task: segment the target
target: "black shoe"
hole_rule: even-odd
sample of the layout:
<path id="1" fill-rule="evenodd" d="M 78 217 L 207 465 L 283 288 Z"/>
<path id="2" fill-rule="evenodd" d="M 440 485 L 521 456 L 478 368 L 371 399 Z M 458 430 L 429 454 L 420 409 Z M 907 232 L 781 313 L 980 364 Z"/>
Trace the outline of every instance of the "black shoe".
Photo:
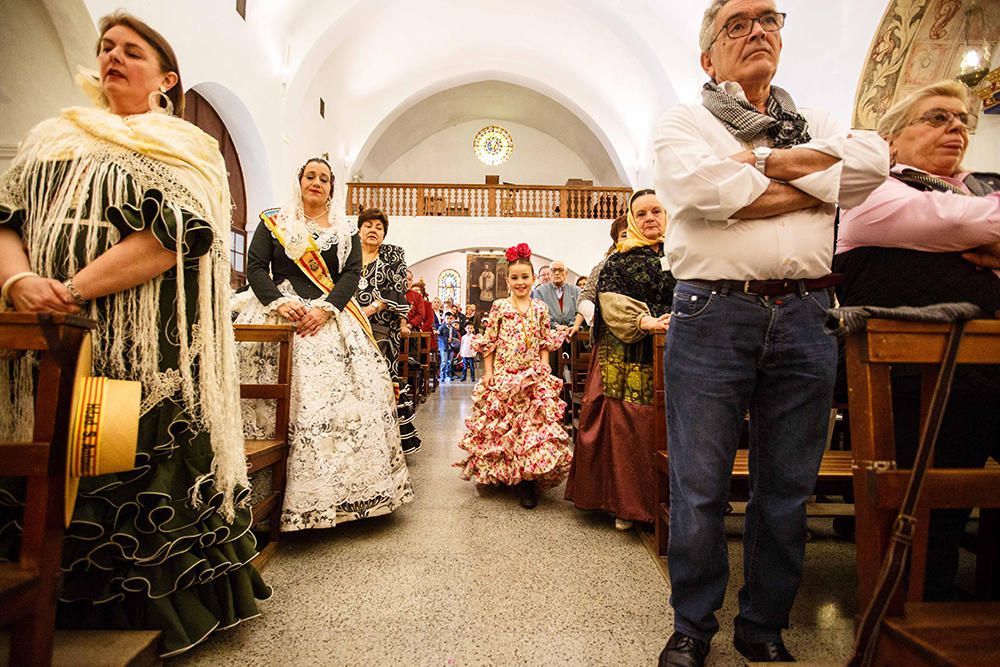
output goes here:
<path id="1" fill-rule="evenodd" d="M 710 648 L 708 643 L 675 631 L 669 639 L 659 657 L 658 667 L 703 667 Z"/>
<path id="2" fill-rule="evenodd" d="M 734 637 L 734 647 L 746 658 L 751 662 L 796 662 L 795 658 L 789 653 L 781 640 L 764 642 L 748 642 L 738 637 Z"/>
<path id="3" fill-rule="evenodd" d="M 519 484 L 520 494 L 521 492 L 520 504 L 523 508 L 532 509 L 536 507 L 537 503 L 537 487 L 535 481 L 524 481 Z"/>

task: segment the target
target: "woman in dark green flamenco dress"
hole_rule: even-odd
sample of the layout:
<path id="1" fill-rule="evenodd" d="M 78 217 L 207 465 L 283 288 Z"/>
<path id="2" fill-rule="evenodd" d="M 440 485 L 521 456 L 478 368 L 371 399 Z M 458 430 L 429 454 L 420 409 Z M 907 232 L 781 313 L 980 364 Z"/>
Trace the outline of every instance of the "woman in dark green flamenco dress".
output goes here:
<path id="1" fill-rule="evenodd" d="M 228 309 L 230 199 L 225 166 L 215 141 L 182 119 L 183 91 L 173 50 L 159 34 L 131 16 L 119 13 L 102 19 L 98 47 L 99 74 L 81 74 L 79 80 L 99 108 L 71 108 L 35 127 L 24 140 L 9 171 L 0 180 L 0 282 L 6 283 L 7 308 L 22 312 L 77 312 L 95 319 L 94 373 L 143 383 L 136 468 L 129 472 L 84 479 L 64 544 L 59 620 L 61 627 L 153 629 L 162 631 L 162 655 L 181 653 L 217 631 L 258 615 L 257 601 L 271 594 L 250 562 L 258 551 L 251 531 L 234 347 Z M 31 357 L 0 363 L 0 440 L 31 433 Z M 9 480 L 0 480 L 0 558 L 12 556 L 19 537 L 19 489 Z"/>

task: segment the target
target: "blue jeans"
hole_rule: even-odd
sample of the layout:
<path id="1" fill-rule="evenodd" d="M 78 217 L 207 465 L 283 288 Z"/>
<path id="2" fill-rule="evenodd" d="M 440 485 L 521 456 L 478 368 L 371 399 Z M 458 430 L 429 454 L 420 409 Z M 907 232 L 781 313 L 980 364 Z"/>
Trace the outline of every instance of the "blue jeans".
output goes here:
<path id="1" fill-rule="evenodd" d="M 474 383 L 475 379 L 475 365 L 476 361 L 475 357 L 462 357 L 463 361 L 463 374 L 461 380 L 464 381 L 466 380 L 467 373 L 471 373 L 471 379 Z"/>
<path id="2" fill-rule="evenodd" d="M 453 352 L 447 345 L 443 346 L 439 344 L 439 348 L 440 380 L 450 379 L 451 373 L 451 363 Z"/>
<path id="3" fill-rule="evenodd" d="M 676 630 L 708 642 L 719 627 L 714 613 L 722 607 L 728 579 L 728 553 L 723 518 L 730 490 L 731 473 L 745 411 L 750 410 L 750 499 L 746 510 L 743 544 L 743 580 L 734 632 L 746 641 L 757 642 L 778 640 L 787 622 L 802 574 L 806 539 L 805 501 L 812 494 L 825 443 L 837 358 L 836 342 L 821 330 L 830 296 L 824 291 L 766 298 L 682 282 L 676 286 L 665 352 L 665 385 L 670 467 L 670 531 L 668 557 Z"/>

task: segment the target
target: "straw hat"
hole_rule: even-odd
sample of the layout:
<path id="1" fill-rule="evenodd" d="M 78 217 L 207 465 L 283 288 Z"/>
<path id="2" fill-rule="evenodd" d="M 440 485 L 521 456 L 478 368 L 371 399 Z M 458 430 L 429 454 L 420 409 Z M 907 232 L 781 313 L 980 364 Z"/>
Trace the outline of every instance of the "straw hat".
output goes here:
<path id="1" fill-rule="evenodd" d="M 93 353 L 91 333 L 87 333 L 82 342 L 76 368 L 67 443 L 66 489 L 65 500 L 65 522 L 68 527 L 74 510 L 80 478 L 132 470 L 135 466 L 142 383 L 135 381 L 112 380 L 91 375 Z"/>

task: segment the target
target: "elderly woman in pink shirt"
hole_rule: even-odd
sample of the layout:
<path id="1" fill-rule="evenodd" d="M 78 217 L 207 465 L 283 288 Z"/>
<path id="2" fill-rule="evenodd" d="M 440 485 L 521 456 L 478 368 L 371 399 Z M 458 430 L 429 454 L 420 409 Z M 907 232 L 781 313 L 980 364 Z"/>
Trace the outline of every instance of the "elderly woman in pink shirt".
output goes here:
<path id="1" fill-rule="evenodd" d="M 969 142 L 966 88 L 953 80 L 921 88 L 892 107 L 880 121 L 879 132 L 889 143 L 893 164 L 890 177 L 863 204 L 843 213 L 833 269 L 846 275 L 837 292 L 843 305 L 916 306 L 959 301 L 973 302 L 992 315 L 1000 317 L 1000 245 L 1000 175 L 968 172 L 961 165 Z M 935 466 L 959 468 L 981 468 L 990 454 L 1000 455 L 1000 369 L 995 366 L 962 366 L 957 372 L 936 449 Z M 931 516 L 925 598 L 931 600 L 954 599 L 959 546 L 969 510 L 935 510 Z M 897 458 L 900 468 L 912 466 L 920 420 L 920 370 L 899 365 L 892 372 Z"/>
<path id="2" fill-rule="evenodd" d="M 842 302 L 870 305 L 923 305 L 948 301 L 971 301 L 993 314 L 1000 310 L 1000 293 L 997 286 L 1000 275 L 980 270 L 982 266 L 1000 267 L 1000 175 L 968 172 L 961 165 L 969 142 L 967 88 L 955 81 L 944 81 L 920 89 L 892 107 L 879 123 L 879 133 L 889 141 L 893 162 L 891 176 L 860 206 L 843 213 L 834 266 L 847 277 L 840 294 Z"/>

